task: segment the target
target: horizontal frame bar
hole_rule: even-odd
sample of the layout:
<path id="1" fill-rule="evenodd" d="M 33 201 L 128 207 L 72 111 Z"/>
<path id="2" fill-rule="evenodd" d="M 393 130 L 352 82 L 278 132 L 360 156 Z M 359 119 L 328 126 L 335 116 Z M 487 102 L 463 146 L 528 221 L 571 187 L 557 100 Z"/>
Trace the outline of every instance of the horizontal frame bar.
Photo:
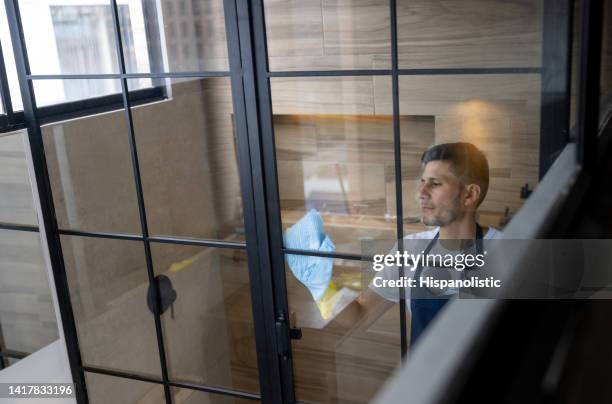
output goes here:
<path id="1" fill-rule="evenodd" d="M 542 74 L 542 68 L 538 67 L 511 67 L 507 68 L 431 68 L 399 69 L 397 71 L 398 75 L 471 75 L 494 74 Z M 359 70 L 323 70 L 301 71 L 276 71 L 268 72 L 268 77 L 331 77 L 344 76 L 348 77 L 353 76 L 391 76 L 393 73 L 393 69 L 361 69 Z"/>
<path id="2" fill-rule="evenodd" d="M 242 242 L 234 242 L 217 240 L 199 239 L 192 239 L 177 237 L 149 236 L 147 237 L 136 234 L 115 233 L 109 232 L 94 232 L 77 230 L 59 229 L 58 232 L 61 235 L 77 236 L 86 237 L 108 239 L 142 241 L 146 241 L 158 243 L 186 245 L 209 247 L 246 250 L 246 243 Z"/>
<path id="3" fill-rule="evenodd" d="M 3 357 L 7 358 L 20 359 L 26 358 L 27 356 L 31 355 L 31 353 L 23 352 L 24 351 L 19 351 L 4 349 L 5 350 L 0 350 L 0 358 Z"/>
<path id="4" fill-rule="evenodd" d="M 0 230 L 11 230 L 18 231 L 35 232 L 39 232 L 39 227 L 34 225 L 17 224 L 0 222 Z"/>
<path id="5" fill-rule="evenodd" d="M 22 130 L 27 129 L 27 126 L 23 120 L 15 124 L 12 124 L 8 122 L 8 120 L 5 115 L 1 115 L 0 118 L 0 134 L 4 134 L 10 132 Z M 22 111 L 17 113 L 13 115 L 22 115 L 23 117 Z"/>
<path id="6" fill-rule="evenodd" d="M 329 77 L 344 76 L 378 76 L 391 75 L 391 69 L 362 69 L 360 70 L 324 70 L 302 71 L 276 71 L 268 72 L 267 77 L 308 77 L 315 76 L 313 77 L 325 76 Z"/>
<path id="7" fill-rule="evenodd" d="M 300 255 L 320 257 L 330 258 L 351 260 L 360 261 L 373 261 L 373 257 L 369 256 L 363 256 L 358 254 L 346 253 L 325 252 L 321 251 L 309 250 L 296 249 L 286 248 L 282 247 L 282 252 L 287 255 Z"/>
<path id="8" fill-rule="evenodd" d="M 495 74 L 541 74 L 542 70 L 540 67 L 516 67 L 512 68 L 447 68 L 399 69 L 398 70 L 398 75 L 472 75 Z"/>
<path id="9" fill-rule="evenodd" d="M 188 389 L 201 391 L 209 393 L 230 396 L 259 401 L 261 400 L 261 396 L 257 394 L 253 393 L 244 392 L 236 390 L 201 385 L 190 383 L 169 381 L 168 384 L 173 387 L 185 388 Z"/>
<path id="10" fill-rule="evenodd" d="M 253 400 L 261 400 L 261 396 L 257 394 L 240 391 L 226 388 L 203 385 L 193 383 L 174 381 L 169 381 L 166 383 L 162 380 L 158 378 L 140 375 L 138 374 L 102 368 L 94 366 L 83 366 L 82 369 L 86 372 L 103 375 L 128 379 L 157 384 L 166 384 L 169 386 L 201 391 L 216 394 L 243 398 Z"/>
<path id="11" fill-rule="evenodd" d="M 57 122 L 65 120 L 90 116 L 96 114 L 123 109 L 122 93 L 117 93 L 98 97 L 94 97 L 40 107 L 38 109 L 38 117 L 41 125 Z M 154 87 L 150 88 L 137 90 L 130 92 L 130 97 L 132 102 L 132 106 L 142 105 L 153 102 L 160 101 L 167 98 L 165 88 L 161 87 Z M 27 128 L 23 111 L 19 111 L 13 113 L 13 122 L 9 122 L 6 115 L 0 115 L 0 133 L 4 133 L 21 130 Z"/>
<path id="12" fill-rule="evenodd" d="M 178 72 L 156 73 L 128 73 L 122 74 L 118 73 L 90 74 L 43 74 L 39 75 L 35 74 L 26 76 L 28 80 L 74 80 L 79 79 L 83 80 L 90 79 L 115 79 L 150 78 L 175 78 L 198 77 L 230 77 L 230 71 L 217 71 L 201 72 L 195 71 L 193 72 Z"/>
<path id="13" fill-rule="evenodd" d="M 120 92 L 114 94 L 77 100 L 38 108 L 40 123 L 42 125 L 65 120 L 90 116 L 96 114 L 124 109 L 122 94 Z M 129 93 L 132 106 L 141 105 L 162 100 L 167 98 L 163 87 L 153 87 L 134 91 Z"/>

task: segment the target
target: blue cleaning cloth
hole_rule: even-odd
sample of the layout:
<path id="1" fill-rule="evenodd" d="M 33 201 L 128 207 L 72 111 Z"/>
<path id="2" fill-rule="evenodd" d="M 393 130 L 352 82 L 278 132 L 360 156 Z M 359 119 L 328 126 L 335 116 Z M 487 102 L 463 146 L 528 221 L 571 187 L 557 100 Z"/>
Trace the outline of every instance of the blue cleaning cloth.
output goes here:
<path id="1" fill-rule="evenodd" d="M 293 274 L 310 292 L 316 301 L 322 298 L 330 282 L 332 274 L 333 262 L 332 258 L 299 255 L 286 255 L 287 262 Z M 335 251 L 335 246 L 331 239 L 324 233 L 322 218 L 316 209 L 311 209 L 308 213 L 286 231 L 284 241 L 287 248 L 321 251 L 326 252 L 331 252 Z"/>

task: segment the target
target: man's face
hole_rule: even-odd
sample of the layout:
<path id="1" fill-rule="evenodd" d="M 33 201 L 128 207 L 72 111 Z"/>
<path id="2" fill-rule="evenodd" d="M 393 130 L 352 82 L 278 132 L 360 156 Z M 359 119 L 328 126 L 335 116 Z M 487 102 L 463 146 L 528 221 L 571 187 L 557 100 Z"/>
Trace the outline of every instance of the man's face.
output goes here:
<path id="1" fill-rule="evenodd" d="M 423 223 L 428 226 L 444 226 L 462 217 L 465 213 L 466 208 L 462 202 L 462 185 L 459 179 L 454 175 L 450 169 L 450 161 L 429 161 L 425 166 L 421 176 L 420 183 L 417 190 L 416 196 L 421 208 L 421 219 Z"/>

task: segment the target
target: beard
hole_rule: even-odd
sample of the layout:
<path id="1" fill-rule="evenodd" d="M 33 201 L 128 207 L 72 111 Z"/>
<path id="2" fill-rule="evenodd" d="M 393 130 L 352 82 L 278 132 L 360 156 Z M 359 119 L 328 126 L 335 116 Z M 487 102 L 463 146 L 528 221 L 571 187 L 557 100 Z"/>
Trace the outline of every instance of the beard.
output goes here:
<path id="1" fill-rule="evenodd" d="M 464 212 L 462 211 L 460 202 L 460 198 L 458 195 L 450 204 L 450 206 L 440 208 L 439 211 L 435 216 L 431 217 L 422 216 L 421 220 L 424 225 L 429 226 L 444 226 L 462 217 Z"/>

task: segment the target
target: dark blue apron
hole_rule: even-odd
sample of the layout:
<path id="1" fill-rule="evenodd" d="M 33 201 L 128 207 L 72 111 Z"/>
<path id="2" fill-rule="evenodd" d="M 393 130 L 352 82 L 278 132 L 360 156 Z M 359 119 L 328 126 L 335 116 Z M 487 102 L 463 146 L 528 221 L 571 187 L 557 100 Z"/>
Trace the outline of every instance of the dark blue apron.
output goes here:
<path id="1" fill-rule="evenodd" d="M 440 296 L 433 294 L 428 288 L 422 288 L 418 286 L 418 280 L 422 274 L 423 268 L 421 264 L 416 268 L 414 279 L 417 279 L 417 286 L 412 289 L 410 301 L 411 317 L 411 335 L 410 344 L 414 344 L 424 330 L 449 300 L 449 296 Z M 483 231 L 480 225 L 476 222 L 476 245 L 477 253 L 481 254 L 483 249 L 482 247 Z M 423 251 L 423 255 L 427 255 L 439 238 L 439 231 Z"/>

